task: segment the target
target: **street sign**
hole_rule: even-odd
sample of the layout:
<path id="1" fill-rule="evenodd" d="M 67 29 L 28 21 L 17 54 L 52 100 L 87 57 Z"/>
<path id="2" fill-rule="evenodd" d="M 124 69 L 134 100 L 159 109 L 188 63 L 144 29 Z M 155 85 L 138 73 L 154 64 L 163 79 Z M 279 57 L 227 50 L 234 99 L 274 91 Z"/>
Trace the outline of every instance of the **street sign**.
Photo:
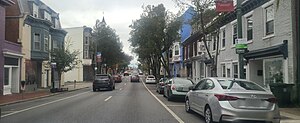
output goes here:
<path id="1" fill-rule="evenodd" d="M 236 43 L 235 48 L 238 49 L 247 49 L 247 39 L 243 38 L 244 39 L 236 39 L 235 41 Z"/>
<path id="2" fill-rule="evenodd" d="M 243 48 L 245 49 L 236 49 L 236 53 L 239 54 L 243 54 L 247 52 L 247 49 Z"/>

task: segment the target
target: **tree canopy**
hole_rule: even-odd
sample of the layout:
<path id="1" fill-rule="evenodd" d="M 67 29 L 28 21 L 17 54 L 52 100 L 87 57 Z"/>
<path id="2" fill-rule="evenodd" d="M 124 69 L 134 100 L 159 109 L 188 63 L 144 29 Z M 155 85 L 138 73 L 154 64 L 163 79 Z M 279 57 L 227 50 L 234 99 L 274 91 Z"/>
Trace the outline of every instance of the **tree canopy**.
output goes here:
<path id="1" fill-rule="evenodd" d="M 124 53 L 122 50 L 123 47 L 119 37 L 116 33 L 116 31 L 108 26 L 104 20 L 104 17 L 102 21 L 97 20 L 95 25 L 93 29 L 93 44 L 91 48 L 95 51 L 97 52 L 101 52 L 102 62 L 102 64 L 106 64 L 107 67 L 113 68 L 117 65 L 124 67 L 130 64 L 130 61 L 133 59 L 132 56 L 130 56 Z"/>
<path id="2" fill-rule="evenodd" d="M 150 69 L 154 75 L 158 77 L 160 70 L 161 64 L 166 69 L 169 74 L 168 57 L 163 57 L 169 55 L 163 55 L 164 53 L 167 54 L 170 48 L 176 40 L 179 41 L 179 34 L 178 32 L 181 25 L 181 20 L 179 19 L 172 13 L 167 11 L 163 4 L 160 4 L 156 6 L 152 5 L 143 6 L 144 12 L 140 15 L 140 19 L 134 21 L 130 26 L 131 30 L 130 34 L 131 36 L 129 40 L 133 48 L 133 52 L 137 54 L 139 58 L 139 62 L 148 68 L 150 74 Z"/>

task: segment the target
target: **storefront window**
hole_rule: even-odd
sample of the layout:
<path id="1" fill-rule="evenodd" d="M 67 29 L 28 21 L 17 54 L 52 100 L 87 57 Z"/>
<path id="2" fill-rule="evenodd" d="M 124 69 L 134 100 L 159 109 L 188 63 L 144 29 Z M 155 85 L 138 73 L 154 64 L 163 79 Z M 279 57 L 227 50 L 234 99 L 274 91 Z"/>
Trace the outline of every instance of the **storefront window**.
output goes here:
<path id="1" fill-rule="evenodd" d="M 283 83 L 284 81 L 284 67 L 283 60 L 282 58 L 278 58 L 276 59 L 266 59 L 264 63 L 265 69 L 265 83 L 266 85 L 270 84 L 279 83 Z"/>

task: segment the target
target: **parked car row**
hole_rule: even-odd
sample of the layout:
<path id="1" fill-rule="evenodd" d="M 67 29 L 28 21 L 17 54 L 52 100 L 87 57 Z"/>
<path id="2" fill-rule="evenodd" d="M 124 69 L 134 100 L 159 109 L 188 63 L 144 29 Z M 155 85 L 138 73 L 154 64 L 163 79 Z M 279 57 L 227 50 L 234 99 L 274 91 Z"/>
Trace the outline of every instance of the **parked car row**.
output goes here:
<path id="1" fill-rule="evenodd" d="M 246 80 L 242 79 L 220 78 L 212 78 L 205 78 L 196 84 L 195 84 L 190 80 L 182 78 L 172 78 L 170 79 L 162 78 L 156 86 L 156 91 L 161 94 L 169 100 L 176 98 L 180 98 L 184 97 L 185 103 L 185 108 L 186 112 L 195 112 L 201 115 L 205 118 L 205 123 L 222 122 L 226 121 L 233 122 L 242 122 L 246 121 L 255 122 L 265 122 L 280 123 L 280 115 L 279 110 L 276 99 L 272 92 L 253 82 Z"/>

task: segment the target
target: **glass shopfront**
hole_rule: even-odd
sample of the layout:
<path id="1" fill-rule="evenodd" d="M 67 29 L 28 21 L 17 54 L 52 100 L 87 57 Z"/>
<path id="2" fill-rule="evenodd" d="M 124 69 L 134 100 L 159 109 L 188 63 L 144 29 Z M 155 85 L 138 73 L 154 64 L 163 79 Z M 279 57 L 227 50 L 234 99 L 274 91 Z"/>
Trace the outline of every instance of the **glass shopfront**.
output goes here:
<path id="1" fill-rule="evenodd" d="M 272 59 L 265 59 L 264 62 L 264 72 L 265 70 L 264 75 L 265 75 L 264 77 L 265 85 L 280 83 L 284 83 L 285 77 L 285 66 L 284 62 L 285 63 L 283 58 L 276 58 Z"/>

